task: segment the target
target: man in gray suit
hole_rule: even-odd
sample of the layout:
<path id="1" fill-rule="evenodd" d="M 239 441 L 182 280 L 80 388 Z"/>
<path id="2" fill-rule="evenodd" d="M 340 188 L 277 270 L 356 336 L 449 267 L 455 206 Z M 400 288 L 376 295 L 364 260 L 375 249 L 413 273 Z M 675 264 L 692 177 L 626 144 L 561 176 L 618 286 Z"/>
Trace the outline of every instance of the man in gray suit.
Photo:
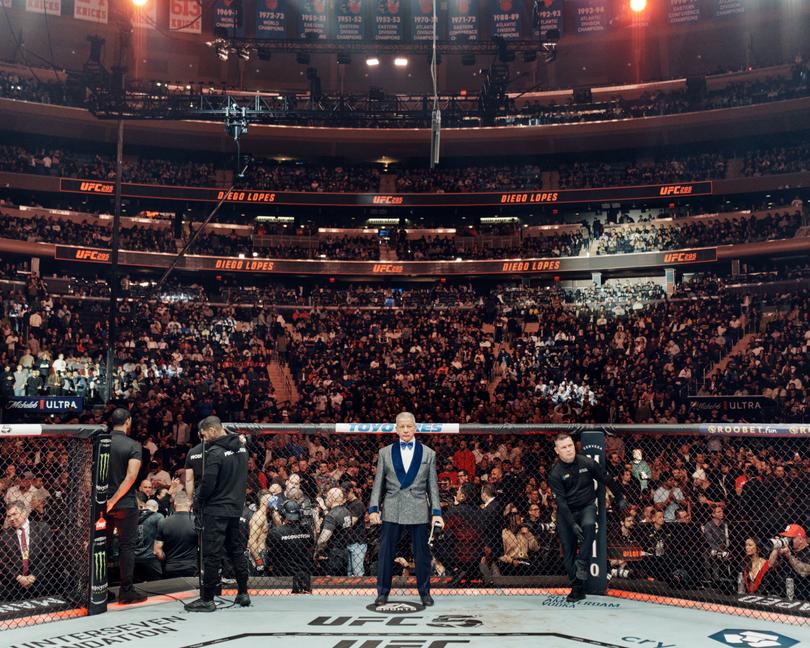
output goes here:
<path id="1" fill-rule="evenodd" d="M 369 507 L 369 517 L 372 524 L 382 524 L 379 546 L 377 586 L 378 594 L 374 604 L 378 606 L 387 604 L 393 573 L 393 563 L 403 529 L 410 532 L 416 568 L 417 588 L 423 605 L 430 607 L 434 602 L 430 594 L 431 553 L 428 545 L 430 520 L 434 526 L 444 527 L 444 523 L 441 515 L 435 451 L 415 440 L 416 424 L 414 414 L 403 412 L 396 417 L 396 432 L 400 440 L 379 450 L 376 474 Z M 384 502 L 380 514 L 381 498 Z"/>

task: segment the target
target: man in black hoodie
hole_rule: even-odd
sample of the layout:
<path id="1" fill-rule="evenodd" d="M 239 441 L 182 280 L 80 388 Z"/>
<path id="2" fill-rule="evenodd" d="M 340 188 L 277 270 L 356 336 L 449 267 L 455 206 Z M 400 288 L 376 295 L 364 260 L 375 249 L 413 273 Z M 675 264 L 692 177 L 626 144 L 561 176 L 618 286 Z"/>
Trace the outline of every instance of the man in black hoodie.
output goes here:
<path id="1" fill-rule="evenodd" d="M 563 547 L 564 561 L 572 589 L 567 599 L 570 603 L 585 599 L 585 587 L 588 575 L 588 565 L 596 532 L 596 508 L 595 501 L 597 493 L 594 480 L 608 487 L 616 498 L 617 507 L 623 511 L 627 506 L 621 486 L 611 477 L 604 467 L 585 455 L 577 453 L 575 445 L 570 435 L 562 433 L 555 438 L 555 451 L 559 459 L 552 468 L 548 481 L 557 505 L 557 530 Z"/>
<path id="2" fill-rule="evenodd" d="M 202 439 L 201 460 L 191 464 L 194 470 L 194 481 L 199 484 L 195 499 L 196 513 L 202 516 L 202 585 L 201 598 L 185 606 L 188 611 L 199 612 L 215 612 L 214 596 L 220 581 L 220 569 L 224 550 L 232 561 L 238 586 L 238 594 L 234 602 L 244 607 L 251 605 L 247 590 L 248 570 L 246 559 L 246 541 L 240 529 L 240 519 L 245 503 L 248 453 L 240 436 L 226 434 L 219 417 L 209 416 L 199 423 L 199 434 Z"/>

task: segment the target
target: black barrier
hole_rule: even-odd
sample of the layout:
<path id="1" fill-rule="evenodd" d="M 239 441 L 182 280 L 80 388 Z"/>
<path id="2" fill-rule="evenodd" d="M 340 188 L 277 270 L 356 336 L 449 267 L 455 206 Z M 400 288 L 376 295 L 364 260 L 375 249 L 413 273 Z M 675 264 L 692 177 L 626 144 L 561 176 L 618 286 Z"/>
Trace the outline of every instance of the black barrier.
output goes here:
<path id="1" fill-rule="evenodd" d="M 712 181 L 604 188 L 544 190 L 535 189 L 482 193 L 411 193 L 377 194 L 312 192 L 286 192 L 269 189 L 238 189 L 230 192 L 217 188 L 122 183 L 122 196 L 130 198 L 191 201 L 216 203 L 223 199 L 226 203 L 297 206 L 329 206 L 432 207 L 517 206 L 551 204 L 600 202 L 621 202 L 654 199 L 671 199 L 713 194 Z M 64 192 L 113 197 L 115 183 L 109 181 L 60 178 L 60 191 Z"/>
<path id="2" fill-rule="evenodd" d="M 556 505 L 546 479 L 554 461 L 553 436 L 565 431 L 580 439 L 582 451 L 599 456 L 609 473 L 619 482 L 630 505 L 626 512 L 618 511 L 613 494 L 599 490 L 599 530 L 593 552 L 589 590 L 658 603 L 679 604 L 766 619 L 807 623 L 810 618 L 810 595 L 800 562 L 810 564 L 804 532 L 808 529 L 806 502 L 810 500 L 810 457 L 807 452 L 810 424 L 603 425 L 441 424 L 419 424 L 417 437 L 436 451 L 445 533 L 433 543 L 432 586 L 438 595 L 467 588 L 490 588 L 497 593 L 530 593 L 568 587 L 557 534 Z M 344 533 L 337 527 L 319 552 L 312 552 L 306 564 L 314 593 L 374 593 L 379 530 L 362 514 L 368 504 L 378 448 L 394 440 L 394 423 L 306 424 L 227 424 L 225 429 L 244 434 L 259 467 L 249 477 L 249 559 L 253 586 L 277 594 L 291 591 L 294 582 L 287 572 L 288 550 L 266 538 L 284 524 L 284 500 L 299 502 L 303 531 L 314 545 L 330 517 L 354 519 Z M 392 596 L 414 593 L 414 567 L 408 544 L 400 545 Z M 336 488 L 350 501 L 349 514 L 339 507 L 346 506 Z M 302 471 L 298 459 L 308 459 L 309 465 Z M 493 505 L 486 492 L 490 486 L 495 496 Z M 475 501 L 464 501 L 465 490 Z M 599 453 L 604 434 L 604 455 Z"/>
<path id="3" fill-rule="evenodd" d="M 104 605 L 100 607 L 91 597 L 91 589 L 97 581 L 92 568 L 95 530 L 97 491 L 100 476 L 97 471 L 104 461 L 94 461 L 94 452 L 104 428 L 93 426 L 67 425 L 2 425 L 0 431 L 0 507 L 4 520 L 0 543 L 0 629 L 14 628 L 52 620 L 97 613 L 106 609 L 106 587 L 104 591 Z"/>

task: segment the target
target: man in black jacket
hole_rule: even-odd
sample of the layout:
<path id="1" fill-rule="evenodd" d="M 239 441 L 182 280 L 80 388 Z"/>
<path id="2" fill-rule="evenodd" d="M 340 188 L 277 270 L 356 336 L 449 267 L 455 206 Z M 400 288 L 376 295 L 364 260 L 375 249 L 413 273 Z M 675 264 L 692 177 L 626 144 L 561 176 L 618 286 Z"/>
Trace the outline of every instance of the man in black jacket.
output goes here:
<path id="1" fill-rule="evenodd" d="M 565 565 L 572 588 L 566 600 L 573 602 L 584 599 L 591 551 L 595 536 L 596 520 L 596 493 L 595 480 L 607 486 L 616 497 L 618 507 L 623 510 L 627 505 L 620 486 L 606 471 L 604 467 L 585 455 L 578 454 L 570 434 L 559 434 L 555 440 L 555 451 L 559 459 L 552 468 L 548 481 L 557 505 L 557 529 L 563 548 Z"/>
<path id="2" fill-rule="evenodd" d="M 203 524 L 201 545 L 203 574 L 201 597 L 185 607 L 189 612 L 215 612 L 214 596 L 220 581 L 220 568 L 224 549 L 233 564 L 239 591 L 234 603 L 245 607 L 251 605 L 247 589 L 248 571 L 246 559 L 246 542 L 240 527 L 240 521 L 246 498 L 248 452 L 240 436 L 228 435 L 223 428 L 220 419 L 214 416 L 209 416 L 199 423 L 199 433 L 203 441 L 201 461 L 194 465 L 194 481 L 200 485 L 196 497 L 197 514 L 202 516 Z M 200 475 L 196 474 L 199 466 Z"/>

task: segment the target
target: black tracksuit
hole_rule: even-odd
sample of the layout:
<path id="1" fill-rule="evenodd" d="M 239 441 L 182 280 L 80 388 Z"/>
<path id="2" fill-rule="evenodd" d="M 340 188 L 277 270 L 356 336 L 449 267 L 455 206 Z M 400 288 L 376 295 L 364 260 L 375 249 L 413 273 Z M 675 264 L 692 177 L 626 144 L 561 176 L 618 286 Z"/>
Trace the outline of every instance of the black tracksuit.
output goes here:
<path id="1" fill-rule="evenodd" d="M 596 519 L 596 507 L 595 502 L 597 491 L 594 484 L 595 480 L 607 486 L 616 498 L 622 498 L 622 488 L 606 471 L 604 467 L 585 455 L 577 454 L 570 465 L 558 460 L 554 465 L 547 480 L 554 495 L 557 506 L 557 529 L 563 547 L 565 567 L 571 584 L 575 584 L 577 567 L 587 570 L 595 535 Z M 574 530 L 575 523 L 580 526 L 584 535 L 584 540 L 577 552 L 577 539 Z"/>
<path id="2" fill-rule="evenodd" d="M 240 520 L 246 497 L 248 452 L 237 435 L 227 435 L 205 445 L 204 455 L 199 475 L 195 464 L 195 482 L 200 484 L 196 497 L 203 517 L 202 547 L 203 561 L 203 582 L 201 599 L 211 601 L 220 582 L 220 569 L 224 549 L 233 564 L 239 592 L 247 592 L 248 573 L 245 538 L 240 528 Z"/>

